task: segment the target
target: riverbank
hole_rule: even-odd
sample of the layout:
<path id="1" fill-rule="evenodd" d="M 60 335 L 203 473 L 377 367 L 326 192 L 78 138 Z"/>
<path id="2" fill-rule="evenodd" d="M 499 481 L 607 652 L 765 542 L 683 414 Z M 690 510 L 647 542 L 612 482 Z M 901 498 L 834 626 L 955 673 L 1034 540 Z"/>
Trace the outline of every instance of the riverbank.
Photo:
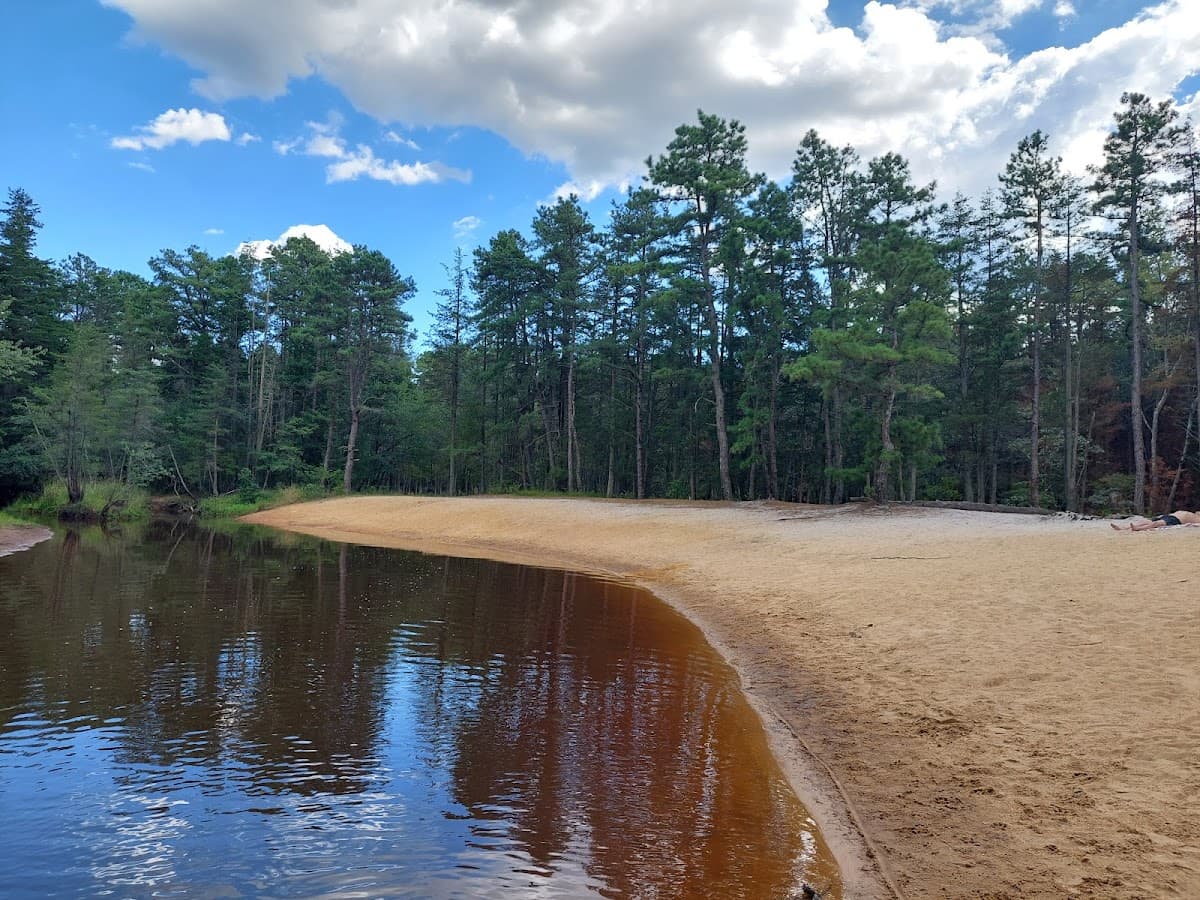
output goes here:
<path id="1" fill-rule="evenodd" d="M 248 520 L 347 541 L 567 567 L 628 577 L 677 605 L 702 626 L 741 675 L 746 692 L 763 714 L 784 767 L 839 857 L 849 897 L 889 896 L 889 880 L 906 897 L 1189 897 L 1200 893 L 1200 579 L 1195 573 L 1200 528 L 1175 528 L 1140 534 L 1114 533 L 1106 522 L 949 510 L 501 498 L 450 499 L 363 497 L 278 508 Z"/>
<path id="2" fill-rule="evenodd" d="M 52 537 L 53 533 L 50 529 L 43 526 L 16 524 L 0 524 L 0 557 L 24 550 Z"/>

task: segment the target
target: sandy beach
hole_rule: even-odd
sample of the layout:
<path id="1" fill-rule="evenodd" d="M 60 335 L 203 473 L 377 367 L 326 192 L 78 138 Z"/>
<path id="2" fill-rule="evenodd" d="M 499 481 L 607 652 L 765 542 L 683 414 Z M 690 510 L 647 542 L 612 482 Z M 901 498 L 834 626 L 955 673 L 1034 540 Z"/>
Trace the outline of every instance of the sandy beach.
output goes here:
<path id="1" fill-rule="evenodd" d="M 0 557 L 23 550 L 52 537 L 52 531 L 46 527 L 34 525 L 0 525 Z"/>
<path id="2" fill-rule="evenodd" d="M 340 499 L 277 509 L 251 516 L 251 521 L 347 541 L 572 568 L 628 578 L 671 602 L 699 624 L 740 674 L 745 691 L 761 713 L 787 775 L 817 819 L 841 864 L 848 897 L 1200 897 L 1200 528 L 1180 527 L 1139 534 L 1115 533 L 1107 522 L 952 510 L 546 499 L 373 497 Z"/>

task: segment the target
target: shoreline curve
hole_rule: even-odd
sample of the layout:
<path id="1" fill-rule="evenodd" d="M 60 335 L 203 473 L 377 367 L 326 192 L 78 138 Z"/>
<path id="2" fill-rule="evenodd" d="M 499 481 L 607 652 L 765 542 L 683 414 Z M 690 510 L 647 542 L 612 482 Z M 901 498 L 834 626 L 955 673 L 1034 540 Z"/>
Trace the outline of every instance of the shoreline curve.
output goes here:
<path id="1" fill-rule="evenodd" d="M 1200 694 L 1200 616 L 1179 586 L 1192 576 L 1187 557 L 1200 548 L 1200 529 L 1165 529 L 1163 534 L 1117 535 L 1103 522 L 924 508 L 815 507 L 791 504 L 488 497 L 349 497 L 279 508 L 244 517 L 246 521 L 343 541 L 562 568 L 626 579 L 651 591 L 694 621 L 737 673 L 744 692 L 763 721 L 776 759 L 835 854 L 847 897 L 1146 896 L 1189 896 L 1200 893 L 1200 815 L 1187 798 L 1200 795 L 1200 775 L 1191 757 L 1200 735 L 1200 713 L 1179 699 Z M 1148 616 L 1143 597 L 1163 600 Z"/>
<path id="2" fill-rule="evenodd" d="M 52 537 L 53 533 L 51 529 L 40 525 L 0 525 L 0 557 L 23 551 Z"/>

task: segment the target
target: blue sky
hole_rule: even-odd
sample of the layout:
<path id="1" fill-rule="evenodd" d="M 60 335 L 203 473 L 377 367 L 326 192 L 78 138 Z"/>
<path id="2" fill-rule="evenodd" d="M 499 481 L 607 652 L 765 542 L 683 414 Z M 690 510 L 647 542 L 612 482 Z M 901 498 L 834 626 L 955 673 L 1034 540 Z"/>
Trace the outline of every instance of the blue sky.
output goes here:
<path id="1" fill-rule="evenodd" d="M 4 188 L 24 187 L 43 208 L 42 255 L 57 259 L 82 250 L 104 265 L 148 274 L 146 261 L 162 249 L 198 245 L 215 254 L 230 252 L 245 240 L 274 239 L 296 224 L 325 224 L 342 239 L 382 250 L 419 285 L 411 310 L 421 331 L 456 245 L 470 249 L 506 226 L 527 230 L 539 204 L 574 188 L 600 223 L 621 186 L 639 178 L 646 155 L 661 152 L 675 127 L 701 108 L 746 122 L 754 167 L 784 179 L 798 138 L 810 127 L 869 156 L 892 149 L 908 155 L 918 176 L 973 195 L 988 187 L 1020 137 L 1042 127 L 1071 168 L 1092 162 L 1123 89 L 1175 97 L 1187 113 L 1199 111 L 1200 23 L 1192 0 L 1147 5 L 1125 0 L 918 0 L 900 4 L 797 0 L 700 0 L 642 3 L 631 0 L 464 0 L 420 4 L 403 0 L 290 0 L 285 14 L 275 0 L 45 0 L 8 5 L 3 18 L 13 40 L 0 60 L 1 169 Z"/>

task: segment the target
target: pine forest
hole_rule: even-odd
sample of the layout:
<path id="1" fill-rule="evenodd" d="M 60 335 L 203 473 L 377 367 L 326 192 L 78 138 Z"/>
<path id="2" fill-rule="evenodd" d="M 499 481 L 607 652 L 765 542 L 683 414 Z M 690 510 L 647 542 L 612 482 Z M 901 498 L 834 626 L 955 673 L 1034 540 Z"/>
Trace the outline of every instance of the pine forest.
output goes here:
<path id="1" fill-rule="evenodd" d="M 148 261 L 148 276 L 108 269 L 82 252 L 57 262 L 38 257 L 41 212 L 35 198 L 12 186 L 0 219 L 0 504 L 58 483 L 74 505 L 103 483 L 193 499 L 303 485 L 316 491 L 437 493 L 568 492 L 614 497 L 821 502 L 941 500 L 1089 512 L 1156 512 L 1200 505 L 1200 155 L 1196 130 L 1167 103 L 1130 93 L 1120 98 L 1099 166 L 1082 176 L 1068 174 L 1040 130 L 1022 139 L 983 196 L 945 196 L 916 180 L 900 154 L 867 159 L 810 131 L 796 149 L 789 181 L 778 183 L 747 168 L 748 135 L 738 121 L 702 112 L 647 162 L 643 180 L 595 222 L 574 195 L 540 207 L 525 231 L 505 230 L 447 260 L 432 332 L 414 341 L 408 310 L 417 287 L 397 262 L 365 246 L 329 255 L 307 238 L 294 238 L 261 259 L 166 249 Z"/>

